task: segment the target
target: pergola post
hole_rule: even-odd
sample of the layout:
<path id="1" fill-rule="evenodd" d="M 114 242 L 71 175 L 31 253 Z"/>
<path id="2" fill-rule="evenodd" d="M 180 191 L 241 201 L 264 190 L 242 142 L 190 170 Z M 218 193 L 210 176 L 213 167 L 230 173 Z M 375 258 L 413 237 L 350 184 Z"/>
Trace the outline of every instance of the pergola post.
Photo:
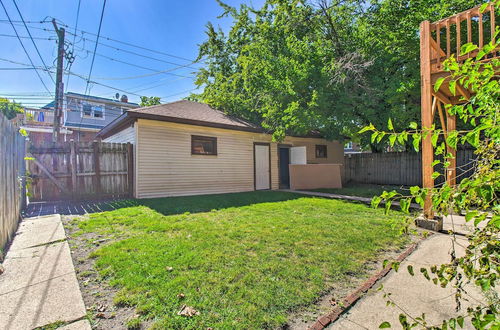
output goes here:
<path id="1" fill-rule="evenodd" d="M 421 77 L 421 113 L 422 129 L 424 133 L 428 133 L 426 137 L 422 139 L 422 180 L 423 188 L 429 189 L 434 187 L 434 181 L 432 177 L 433 169 L 432 165 L 433 161 L 433 149 L 431 139 L 431 135 L 429 131 L 433 124 L 432 97 L 431 64 L 431 44 L 430 40 L 431 36 L 430 21 L 425 21 L 420 24 L 420 55 Z M 424 207 L 424 217 L 432 219 L 434 216 L 432 206 L 430 191 L 426 197 Z"/>

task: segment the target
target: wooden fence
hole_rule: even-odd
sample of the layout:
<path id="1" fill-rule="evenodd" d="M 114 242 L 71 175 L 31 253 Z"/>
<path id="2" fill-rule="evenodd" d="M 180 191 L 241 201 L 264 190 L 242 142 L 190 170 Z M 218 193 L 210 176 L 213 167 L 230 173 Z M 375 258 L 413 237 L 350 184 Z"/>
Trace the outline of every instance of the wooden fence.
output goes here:
<path id="1" fill-rule="evenodd" d="M 412 152 L 392 152 L 390 153 L 370 153 L 350 154 L 344 156 L 343 181 L 345 183 L 351 182 L 358 183 L 383 184 L 388 185 L 421 186 L 422 182 L 421 154 Z M 457 150 L 457 182 L 471 175 L 473 171 L 474 150 L 469 149 Z M 441 176 L 434 182 L 438 184 L 444 181 L 443 176 Z M 442 167 L 436 165 L 436 171 L 443 173 Z"/>
<path id="2" fill-rule="evenodd" d="M 133 151 L 132 144 L 128 144 L 93 142 L 77 142 L 72 141 L 65 143 L 50 144 L 38 146 L 30 146 L 28 155 L 32 157 L 29 168 L 32 180 L 30 191 L 31 201 L 48 201 L 74 199 L 73 200 L 120 198 L 133 196 Z"/>
<path id="3" fill-rule="evenodd" d="M 7 245 L 11 240 L 17 228 L 21 212 L 26 203 L 25 178 L 25 162 L 26 140 L 10 122 L 0 112 L 0 261 L 2 260 L 5 249 Z"/>

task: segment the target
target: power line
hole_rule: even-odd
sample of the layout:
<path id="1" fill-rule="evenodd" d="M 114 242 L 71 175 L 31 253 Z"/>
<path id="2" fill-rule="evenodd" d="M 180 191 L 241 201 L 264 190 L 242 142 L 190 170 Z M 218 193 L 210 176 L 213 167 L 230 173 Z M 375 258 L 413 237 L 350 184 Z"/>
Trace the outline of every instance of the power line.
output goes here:
<path id="1" fill-rule="evenodd" d="M 94 63 L 100 35 L 102 24 L 104 13 L 106 2 L 106 0 L 104 0 L 99 24 L 97 36 L 95 43 L 94 50 L 92 55 L 92 59 L 90 69 L 86 83 L 85 93 L 83 94 L 87 95 L 87 91 L 89 86 L 89 83 L 91 76 Z M 80 126 L 83 120 L 83 115 L 82 115 L 80 121 L 80 125 L 79 123 Z M 78 136 L 78 141 L 80 138 L 80 133 Z M 75 30 L 76 32 L 76 28 L 75 26 Z"/>
<path id="2" fill-rule="evenodd" d="M 93 84 L 100 85 L 114 90 L 133 95 L 140 96 L 144 96 L 139 94 L 138 94 L 127 91 L 104 84 L 89 80 L 85 77 L 82 75 L 66 70 L 65 69 L 66 74 L 69 74 L 77 77 L 82 79 L 83 80 L 88 81 Z M 4 61 L 15 64 L 27 66 L 31 65 L 27 64 L 7 59 L 1 58 L 0 57 L 0 61 Z M 46 70 L 45 68 L 41 67 L 35 67 L 35 69 Z M 50 70 L 49 71 L 50 73 L 54 73 L 54 71 Z"/>
<path id="3" fill-rule="evenodd" d="M 74 47 L 76 38 L 76 30 L 78 25 L 79 19 L 80 10 L 81 0 L 78 0 L 77 12 L 76 16 L 75 29 L 73 37 L 72 48 L 71 52 L 73 55 L 74 51 Z M 70 75 L 67 75 L 66 84 L 66 92 L 68 89 Z M 72 64 L 74 62 L 70 62 L 68 68 L 68 70 L 71 70 Z"/>
<path id="4" fill-rule="evenodd" d="M 28 68 L 24 67 L 20 68 L 11 67 L 9 68 L 0 68 L 0 70 L 5 71 L 6 71 L 13 70 L 11 71 L 20 70 L 37 70 L 34 68 Z"/>
<path id="5" fill-rule="evenodd" d="M 101 30 L 104 13 L 106 2 L 106 0 L 104 0 L 102 9 L 101 14 L 98 30 L 96 41 L 92 58 L 90 69 L 88 76 L 85 92 L 84 94 L 87 94 L 88 87 L 89 85 L 89 81 L 92 73 L 95 57 Z"/>
<path id="6" fill-rule="evenodd" d="M 41 96 L 48 95 L 48 93 L 44 92 L 24 92 L 26 93 L 18 92 L 0 92 L 0 95 L 15 96 Z"/>
<path id="7" fill-rule="evenodd" d="M 31 24 L 38 24 L 46 23 L 50 22 L 45 20 L 41 21 L 31 21 L 27 20 L 29 21 L 25 21 L 26 23 Z M 14 23 L 22 23 L 22 21 L 14 20 L 11 21 Z M 8 20 L 0 19 L 0 22 L 9 22 Z"/>
<path id="8" fill-rule="evenodd" d="M 181 56 L 179 56 L 164 52 L 145 47 L 126 42 L 111 38 L 109 37 L 104 36 L 100 37 L 107 40 L 115 42 L 140 49 L 159 54 L 179 59 L 191 62 L 195 62 L 195 60 L 186 58 Z M 96 34 L 86 31 L 78 29 L 75 29 L 83 33 L 85 33 L 96 36 Z M 60 24 L 69 28 L 71 28 L 71 26 L 67 25 L 60 21 L 59 22 Z"/>
<path id="9" fill-rule="evenodd" d="M 173 69 L 159 71 L 155 69 L 139 65 L 124 61 L 120 60 L 104 55 L 98 53 L 97 55 L 101 57 L 105 58 L 109 60 L 135 67 L 151 71 L 155 73 L 156 74 L 166 74 L 172 76 L 180 77 L 189 78 L 189 76 L 173 73 L 168 71 Z M 145 76 L 147 75 L 143 75 L 143 77 Z"/>
<path id="10" fill-rule="evenodd" d="M 200 63 L 200 60 L 189 59 L 184 57 L 161 51 L 134 44 L 127 42 L 104 36 L 100 36 L 100 39 L 103 39 L 125 45 L 154 53 L 175 58 L 194 63 Z M 79 29 L 75 25 L 75 27 L 66 24 L 57 18 L 56 20 L 60 25 L 80 32 L 82 36 L 79 35 L 74 32 L 66 32 L 74 36 L 78 36 L 84 39 L 90 41 L 94 41 L 91 39 L 83 37 L 84 33 L 95 36 L 97 35 L 94 33 Z M 98 44 L 108 47 L 121 51 L 134 53 L 134 54 L 139 56 L 148 57 L 148 56 L 133 52 L 107 44 L 100 42 Z M 41 21 L 31 21 L 26 23 L 39 24 L 50 23 L 46 20 Z M 44 28 L 29 26 L 32 28 L 50 32 L 51 30 Z M 6 20 L 0 20 L 1 23 Z M 18 23 L 18 20 L 13 22 Z"/>
<path id="11" fill-rule="evenodd" d="M 181 64 L 169 61 L 146 55 L 114 46 L 101 42 L 99 42 L 100 45 L 119 51 L 138 56 L 169 64 L 181 67 L 185 67 L 197 70 L 200 68 L 192 67 L 191 64 L 193 64 L 200 62 L 196 60 L 195 61 L 191 61 L 191 63 L 185 64 Z M 95 40 L 83 37 L 83 33 L 81 37 L 84 40 L 91 42 L 95 42 Z M 72 35 L 73 35 L 75 39 L 77 35 L 70 32 L 68 33 Z"/>
<path id="12" fill-rule="evenodd" d="M 44 67 L 47 69 L 47 65 L 46 65 L 34 40 L 29 29 L 25 22 L 20 10 L 19 9 L 15 0 L 12 0 L 21 19 L 25 28 L 26 29 L 36 51 Z M 55 84 L 55 82 L 52 76 L 52 75 L 49 74 L 49 76 L 54 84 Z"/>
<path id="13" fill-rule="evenodd" d="M 2 61 L 9 62 L 9 63 L 21 65 L 29 67 L 36 68 L 36 67 L 26 63 L 23 63 L 7 59 L 1 58 L 0 57 L 0 61 Z M 42 67 L 37 67 L 40 68 Z M 1 0 L 0 1 L 1 3 Z"/>
<path id="14" fill-rule="evenodd" d="M 194 60 L 187 64 L 181 64 L 173 62 L 167 61 L 154 57 L 146 55 L 131 51 L 111 45 L 98 41 L 98 44 L 115 50 L 154 60 L 166 63 L 177 66 L 168 70 L 168 71 L 172 71 L 183 68 L 191 68 L 197 70 L 200 68 L 193 67 L 192 64 L 201 63 L 200 60 Z M 115 58 L 104 55 L 100 53 L 96 53 L 96 55 L 107 59 L 113 61 L 132 66 L 137 67 L 155 72 L 159 72 L 159 70 L 155 69 L 148 68 L 131 63 L 115 59 Z M 66 32 L 71 35 L 73 35 L 76 39 L 77 35 L 82 40 L 92 42 L 96 42 L 96 40 L 84 37 L 74 33 Z M 81 51 L 85 51 L 87 55 L 93 52 L 83 47 L 77 47 L 77 49 Z M 32 28 L 42 30 L 48 32 L 52 31 L 48 29 L 31 26 L 29 27 Z M 60 23 L 60 25 L 68 28 L 72 28 L 68 24 Z M 83 33 L 92 34 L 90 32 L 82 31 L 82 35 Z M 138 46 L 137 47 L 143 48 L 145 47 Z M 175 76 L 177 74 L 170 74 Z M 115 40 L 114 38 L 109 40 Z M 72 44 L 75 45 L 75 43 Z"/>
<path id="15" fill-rule="evenodd" d="M 179 78 L 172 81 L 169 81 L 154 85 L 149 87 L 143 88 L 137 90 L 134 90 L 138 88 L 142 86 L 139 86 L 132 88 L 136 93 L 139 92 L 146 90 L 152 89 L 158 87 L 170 84 L 176 82 L 180 80 L 187 79 L 182 77 L 183 78 Z M 150 85 L 152 84 L 150 83 L 146 84 L 143 85 L 143 86 Z"/>
<path id="16" fill-rule="evenodd" d="M 55 40 L 54 38 L 50 37 L 46 38 L 40 37 L 34 37 L 31 39 L 40 40 L 46 40 L 51 41 Z M 4 34 L 0 34 L 0 37 L 9 37 L 16 38 L 17 36 L 15 35 Z M 30 37 L 28 36 L 19 36 L 22 39 L 30 39 Z"/>
<path id="17" fill-rule="evenodd" d="M 68 74 L 75 76 L 91 83 L 94 84 L 109 88 L 114 90 L 133 95 L 139 96 L 145 96 L 139 94 L 123 90 L 123 89 L 118 88 L 104 84 L 94 81 L 92 81 L 88 79 L 82 75 L 66 70 L 65 69 L 65 73 Z M 0 61 L 4 61 L 15 64 L 27 66 L 31 65 L 27 64 L 7 59 L 1 58 L 0 57 Z M 46 70 L 46 69 L 42 67 L 38 67 L 35 69 Z M 49 72 L 54 73 L 54 71 L 50 70 L 49 71 Z"/>
<path id="18" fill-rule="evenodd" d="M 35 71 L 42 84 L 46 90 L 50 93 L 51 93 L 49 89 L 46 85 L 38 71 L 36 69 L 34 64 L 21 39 L 18 34 L 17 30 L 12 22 L 4 4 L 2 0 L 0 0 L 0 4 L 1 4 L 8 19 L 11 23 L 11 25 L 24 51 L 30 62 L 32 67 L 35 68 Z"/>
<path id="19" fill-rule="evenodd" d="M 164 70 L 159 70 L 151 68 L 120 60 L 108 56 L 97 52 L 96 55 L 106 59 L 127 65 L 151 71 L 154 73 L 137 76 L 139 78 L 146 77 L 154 75 L 163 73 L 174 76 L 183 77 L 188 77 L 184 75 L 174 74 L 173 73 L 169 74 L 167 73 L 169 72 L 187 67 L 188 68 L 192 68 L 196 70 L 199 69 L 191 66 L 191 65 L 200 62 L 194 62 L 187 64 L 179 64 L 171 62 L 166 61 L 166 63 L 177 65 L 177 67 Z M 112 80 L 131 79 L 135 79 L 136 77 L 123 77 L 114 77 L 110 78 L 101 78 L 104 80 Z M 128 52 L 127 50 L 122 49 L 102 43 L 103 42 L 98 42 L 98 44 L 117 50 Z M 93 54 L 93 52 L 83 47 L 75 47 L 80 51 L 84 51 L 88 54 Z M 82 37 L 82 39 L 91 42 L 95 42 L 95 40 Z M 143 57 L 155 59 L 159 61 L 163 60 L 147 56 L 143 56 Z M 38 29 L 50 32 L 50 30 L 43 28 L 38 28 Z M 68 31 L 67 33 L 74 36 L 76 35 Z M 132 52 L 138 56 L 142 56 L 142 55 Z M 62 24 L 60 25 L 68 27 L 66 26 L 68 25 Z M 30 28 L 36 28 L 35 26 Z M 54 38 L 49 40 L 55 40 Z"/>
<path id="20" fill-rule="evenodd" d="M 137 92 L 133 92 L 125 90 L 105 84 L 90 80 L 88 80 L 85 76 L 66 70 L 65 69 L 65 73 L 70 75 L 75 76 L 90 83 L 105 87 L 110 89 L 131 95 L 137 96 L 140 97 L 145 95 L 143 94 L 138 94 Z M 193 88 L 195 89 L 188 90 L 173 94 L 161 97 L 161 99 L 163 99 L 178 95 L 195 90 L 198 88 Z M 5 61 L 11 63 L 20 65 L 29 66 L 29 64 L 22 63 L 8 59 L 0 58 L 0 61 Z M 41 68 L 43 67 L 39 67 L 36 69 L 45 70 L 47 69 Z M 51 69 L 49 72 L 54 73 Z"/>
<path id="21" fill-rule="evenodd" d="M 117 59 L 98 53 L 93 53 L 93 58 L 96 55 L 100 57 L 108 59 L 108 60 L 120 63 L 131 66 L 150 71 L 155 72 L 152 74 L 148 74 L 137 76 L 132 77 L 110 78 L 101 78 L 99 79 L 108 80 L 112 80 L 133 79 L 140 78 L 154 75 L 159 74 L 163 74 L 180 77 L 190 78 L 189 76 L 181 75 L 169 72 L 170 71 L 176 70 L 177 68 L 170 69 L 164 70 L 159 70 L 128 62 Z M 86 49 L 78 47 L 80 50 L 85 51 L 89 54 L 93 52 Z"/>
<path id="22" fill-rule="evenodd" d="M 38 96 L 40 97 L 32 96 L 14 96 L 13 98 L 19 99 L 34 100 L 44 100 L 51 99 L 53 98 L 46 96 L 48 97 Z M 10 98 L 12 97 L 10 96 L 0 94 L 0 96 L 10 97 L 8 98 Z"/>

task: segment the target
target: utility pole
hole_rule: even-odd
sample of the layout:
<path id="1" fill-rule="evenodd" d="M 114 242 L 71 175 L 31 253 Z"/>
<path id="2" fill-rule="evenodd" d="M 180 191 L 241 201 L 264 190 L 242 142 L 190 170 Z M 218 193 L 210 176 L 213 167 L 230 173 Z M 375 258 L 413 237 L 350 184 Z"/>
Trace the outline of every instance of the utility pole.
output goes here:
<path id="1" fill-rule="evenodd" d="M 64 50 L 65 28 L 58 28 L 56 21 L 53 18 L 52 22 L 58 37 L 58 46 L 57 69 L 56 76 L 55 99 L 53 131 L 52 140 L 55 144 L 59 139 L 60 128 L 62 111 L 63 105 L 64 87 L 62 79 L 63 77 L 63 62 L 65 54 Z"/>

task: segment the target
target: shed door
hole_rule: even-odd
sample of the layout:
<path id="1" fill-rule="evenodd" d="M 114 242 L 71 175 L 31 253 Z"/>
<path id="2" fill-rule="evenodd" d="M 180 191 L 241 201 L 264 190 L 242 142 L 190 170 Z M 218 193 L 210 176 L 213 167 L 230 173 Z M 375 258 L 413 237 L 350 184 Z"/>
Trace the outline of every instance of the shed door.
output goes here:
<path id="1" fill-rule="evenodd" d="M 261 190 L 270 189 L 270 158 L 269 150 L 270 146 L 266 145 L 254 144 L 255 164 L 255 190 Z"/>

